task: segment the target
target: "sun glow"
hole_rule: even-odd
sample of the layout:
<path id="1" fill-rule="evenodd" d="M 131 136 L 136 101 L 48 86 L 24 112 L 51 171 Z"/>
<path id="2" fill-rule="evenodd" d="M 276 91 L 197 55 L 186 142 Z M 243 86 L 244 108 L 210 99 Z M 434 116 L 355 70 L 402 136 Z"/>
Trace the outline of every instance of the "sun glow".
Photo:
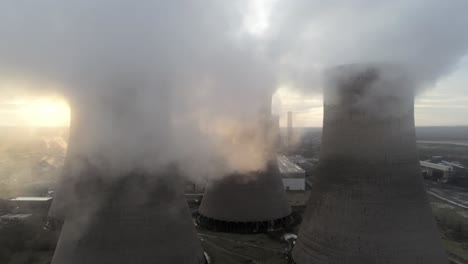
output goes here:
<path id="1" fill-rule="evenodd" d="M 67 103 L 62 98 L 51 96 L 53 97 L 35 97 L 17 98 L 3 103 L 2 106 L 3 110 L 1 114 L 5 124 L 2 125 L 19 126 L 44 127 L 64 127 L 69 126 L 70 120 L 70 109 Z"/>
<path id="2" fill-rule="evenodd" d="M 57 92 L 61 90 L 56 84 L 43 81 L 37 81 L 25 79 L 17 79 L 9 77 L 0 76 L 0 126 L 33 127 L 68 127 L 70 123 L 70 108 L 66 100 Z"/>
<path id="3" fill-rule="evenodd" d="M 31 124 L 35 126 L 68 126 L 70 121 L 70 108 L 66 102 L 57 98 L 49 98 L 45 99 L 41 99 L 33 101 L 29 106 L 25 108 L 25 114 L 31 118 Z"/>
<path id="4" fill-rule="evenodd" d="M 287 112 L 291 111 L 293 114 L 293 127 L 321 127 L 323 118 L 323 100 L 321 95 L 315 94 L 310 94 L 308 95 L 287 87 L 280 87 L 273 96 L 272 112 L 280 117 L 280 127 L 287 127 Z"/>

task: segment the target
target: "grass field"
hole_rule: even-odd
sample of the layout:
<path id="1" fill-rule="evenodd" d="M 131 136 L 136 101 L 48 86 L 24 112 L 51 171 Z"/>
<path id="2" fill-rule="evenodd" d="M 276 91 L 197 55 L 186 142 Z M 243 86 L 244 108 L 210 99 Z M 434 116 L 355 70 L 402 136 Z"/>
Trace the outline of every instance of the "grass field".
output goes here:
<path id="1" fill-rule="evenodd" d="M 468 214 L 467 210 L 455 207 L 443 201 L 431 196 L 430 199 L 434 215 L 442 236 L 444 246 L 449 255 L 452 256 L 468 264 Z"/>

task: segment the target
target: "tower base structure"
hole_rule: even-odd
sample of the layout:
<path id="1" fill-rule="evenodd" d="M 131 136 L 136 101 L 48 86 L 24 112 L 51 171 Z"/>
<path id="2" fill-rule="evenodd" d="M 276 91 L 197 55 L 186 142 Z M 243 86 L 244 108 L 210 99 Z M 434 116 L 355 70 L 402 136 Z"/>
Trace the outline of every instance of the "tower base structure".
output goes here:
<path id="1" fill-rule="evenodd" d="M 291 206 L 288 203 L 282 182 L 280 176 L 278 166 L 276 162 L 271 161 L 264 171 L 247 174 L 232 174 L 212 183 L 207 187 L 199 209 L 199 214 L 196 216 L 197 224 L 202 227 L 212 230 L 225 232 L 248 233 L 256 233 L 276 230 L 290 226 L 295 223 L 295 218 L 292 214 Z"/>
<path id="2" fill-rule="evenodd" d="M 120 264 L 137 263 L 142 264 L 165 263 L 179 263 L 196 264 L 205 263 L 205 257 L 199 241 L 180 185 L 174 175 L 147 175 L 139 173 L 132 173 L 119 178 L 102 180 L 96 179 L 75 186 L 74 191 L 78 193 L 77 200 L 73 201 L 67 213 L 58 244 L 53 257 L 52 264 Z"/>
<path id="3" fill-rule="evenodd" d="M 299 217 L 293 213 L 285 217 L 278 219 L 266 221 L 252 222 L 237 222 L 223 221 L 210 218 L 204 216 L 199 213 L 195 213 L 195 220 L 198 226 L 205 229 L 217 232 L 234 233 L 243 233 L 247 234 L 252 233 L 263 233 L 281 230 L 289 228 L 296 225 L 298 221 Z"/>

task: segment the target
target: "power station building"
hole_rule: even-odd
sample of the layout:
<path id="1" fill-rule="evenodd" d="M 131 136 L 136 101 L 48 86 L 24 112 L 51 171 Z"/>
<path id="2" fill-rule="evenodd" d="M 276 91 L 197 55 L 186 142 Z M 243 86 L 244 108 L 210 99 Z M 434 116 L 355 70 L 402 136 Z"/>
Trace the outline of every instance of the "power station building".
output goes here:
<path id="1" fill-rule="evenodd" d="M 420 173 L 415 137 L 413 84 L 401 68 L 393 65 L 375 64 L 360 65 L 356 64 L 337 67 L 327 72 L 324 93 L 324 109 L 323 132 L 318 173 L 314 178 L 307 208 L 293 253 L 294 261 L 299 264 L 355 264 L 372 263 L 413 264 L 417 263 L 432 264 L 448 263 L 423 185 Z"/>
<path id="2" fill-rule="evenodd" d="M 306 187 L 306 182 L 305 178 L 306 174 L 306 171 L 294 163 L 289 160 L 286 156 L 282 155 L 278 155 L 277 160 L 279 168 L 281 174 L 284 187 L 286 191 L 305 191 Z"/>

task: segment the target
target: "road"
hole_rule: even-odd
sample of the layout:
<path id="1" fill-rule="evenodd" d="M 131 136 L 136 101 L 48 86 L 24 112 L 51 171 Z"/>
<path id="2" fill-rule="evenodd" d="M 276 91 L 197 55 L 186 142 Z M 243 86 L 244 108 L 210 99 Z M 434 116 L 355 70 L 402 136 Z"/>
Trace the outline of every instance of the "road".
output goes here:
<path id="1" fill-rule="evenodd" d="M 468 142 L 464 141 L 434 141 L 418 140 L 417 143 L 428 144 L 436 144 L 451 145 L 464 146 L 468 146 Z"/>
<path id="2" fill-rule="evenodd" d="M 261 264 L 284 264 L 288 262 L 285 255 L 285 250 L 287 249 L 287 245 L 275 240 L 270 240 L 267 236 L 259 234 L 243 234 L 243 235 L 224 233 L 209 233 L 199 232 L 198 234 L 200 237 L 204 248 L 210 257 L 213 263 L 234 264 L 244 263 Z"/>
<path id="3" fill-rule="evenodd" d="M 426 181 L 425 184 L 427 193 L 435 197 L 451 204 L 460 208 L 468 210 L 468 189 L 464 188 L 446 185 L 443 185 Z"/>

